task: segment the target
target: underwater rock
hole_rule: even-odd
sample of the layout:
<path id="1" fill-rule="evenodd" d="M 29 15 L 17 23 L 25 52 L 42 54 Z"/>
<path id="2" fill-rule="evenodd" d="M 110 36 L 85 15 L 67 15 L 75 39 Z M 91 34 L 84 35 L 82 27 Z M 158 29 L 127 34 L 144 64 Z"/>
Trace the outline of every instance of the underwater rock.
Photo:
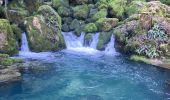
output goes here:
<path id="1" fill-rule="evenodd" d="M 21 80 L 22 78 L 21 79 L 21 74 L 18 69 L 12 68 L 4 68 L 6 69 L 1 69 L 0 72 L 0 84 L 5 83 L 7 83 Z"/>

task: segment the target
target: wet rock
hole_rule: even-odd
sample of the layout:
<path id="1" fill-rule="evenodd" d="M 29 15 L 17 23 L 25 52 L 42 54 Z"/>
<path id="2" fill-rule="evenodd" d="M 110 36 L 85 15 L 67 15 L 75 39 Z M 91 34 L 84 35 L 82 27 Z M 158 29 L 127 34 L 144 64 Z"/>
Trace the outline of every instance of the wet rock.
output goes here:
<path id="1" fill-rule="evenodd" d="M 0 72 L 0 83 L 7 83 L 21 80 L 21 74 L 18 69 L 12 68 L 4 68 L 6 69 L 1 69 Z"/>

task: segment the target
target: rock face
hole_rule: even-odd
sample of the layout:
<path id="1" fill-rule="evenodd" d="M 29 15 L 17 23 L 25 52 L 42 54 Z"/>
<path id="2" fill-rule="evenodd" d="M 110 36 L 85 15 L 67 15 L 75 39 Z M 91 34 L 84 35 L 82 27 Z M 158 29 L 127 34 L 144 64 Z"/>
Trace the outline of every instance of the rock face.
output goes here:
<path id="1" fill-rule="evenodd" d="M 18 50 L 17 51 L 18 47 L 17 49 L 17 44 L 15 39 L 14 34 L 12 30 L 11 26 L 8 20 L 4 19 L 0 19 L 0 53 L 6 53 L 12 55 L 16 54 Z"/>
<path id="2" fill-rule="evenodd" d="M 58 50 L 64 48 L 64 42 L 63 38 L 61 34 L 61 19 L 59 15 L 49 6 L 45 5 L 44 5 L 40 7 L 38 11 L 38 15 L 32 16 L 33 17 L 28 17 L 25 22 L 26 26 L 26 31 L 27 29 L 29 43 L 31 50 L 38 52 L 43 51 L 54 50 Z"/>
<path id="3" fill-rule="evenodd" d="M 158 1 L 150 1 L 152 2 L 144 3 L 134 2 L 137 4 L 142 4 L 139 8 L 136 6 L 137 7 L 134 13 L 134 15 L 132 14 L 128 19 L 124 21 L 122 25 L 120 25 L 114 29 L 114 33 L 116 34 L 118 42 L 119 40 L 120 42 L 121 47 L 120 45 L 121 51 L 123 47 L 124 48 L 123 52 L 124 51 L 129 54 L 134 54 L 142 56 L 149 58 L 156 58 L 160 59 L 161 57 L 168 58 L 167 54 L 168 55 L 170 50 L 168 46 L 170 45 L 169 41 L 169 32 L 170 26 L 169 18 L 167 15 L 169 12 L 170 7 L 167 6 Z"/>

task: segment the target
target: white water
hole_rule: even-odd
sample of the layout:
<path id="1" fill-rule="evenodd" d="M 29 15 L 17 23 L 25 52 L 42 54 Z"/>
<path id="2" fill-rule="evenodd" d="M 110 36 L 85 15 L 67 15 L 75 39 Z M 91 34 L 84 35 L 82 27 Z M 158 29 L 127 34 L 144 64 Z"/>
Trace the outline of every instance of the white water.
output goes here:
<path id="1" fill-rule="evenodd" d="M 28 43 L 27 38 L 25 33 L 22 33 L 22 40 L 21 47 L 21 51 L 26 52 L 30 52 L 28 45 Z"/>
<path id="2" fill-rule="evenodd" d="M 105 54 L 108 55 L 117 55 L 118 53 L 116 51 L 114 45 L 115 47 L 115 37 L 116 36 L 112 35 L 110 41 L 107 45 L 105 49 Z"/>
<path id="3" fill-rule="evenodd" d="M 99 52 L 100 51 L 96 50 L 96 45 L 97 47 L 99 33 L 97 33 L 93 36 L 93 40 L 89 47 L 85 47 L 84 45 L 84 41 L 85 33 L 82 32 L 79 38 L 78 36 L 77 38 L 76 34 L 75 36 L 73 32 L 62 32 L 63 37 L 64 35 L 65 44 L 66 42 L 67 52 L 69 51 L 70 53 L 70 51 L 79 52 L 87 54 L 95 54 Z"/>
<path id="4" fill-rule="evenodd" d="M 98 33 L 97 33 L 92 36 L 92 38 L 93 36 L 92 41 L 90 45 L 91 48 L 96 49 L 97 47 L 98 39 L 100 34 Z"/>
<path id="5" fill-rule="evenodd" d="M 19 57 L 23 58 L 27 58 L 40 59 L 46 59 L 48 56 L 48 58 L 51 57 L 52 53 L 48 52 L 43 52 L 39 53 L 31 52 L 29 48 L 27 39 L 25 31 L 24 33 L 22 33 L 21 47 L 21 51 L 19 53 Z"/>

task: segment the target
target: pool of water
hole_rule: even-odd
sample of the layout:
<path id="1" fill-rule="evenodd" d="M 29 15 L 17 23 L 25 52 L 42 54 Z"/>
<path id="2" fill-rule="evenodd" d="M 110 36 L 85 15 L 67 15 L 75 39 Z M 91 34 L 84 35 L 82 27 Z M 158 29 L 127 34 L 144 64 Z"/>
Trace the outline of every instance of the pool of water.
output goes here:
<path id="1" fill-rule="evenodd" d="M 23 74 L 23 80 L 19 82 L 14 83 L 0 86 L 0 100 L 163 100 L 170 99 L 170 89 L 165 83 L 166 80 L 170 79 L 170 71 L 168 70 L 157 68 L 153 66 L 135 62 L 129 60 L 124 56 L 120 55 L 112 57 L 103 56 L 83 55 L 79 55 L 62 52 L 56 53 L 51 57 L 47 57 L 46 59 L 33 60 L 28 58 L 25 64 L 32 63 L 33 67 L 45 68 L 45 70 L 38 70 L 38 68 L 33 70 L 25 70 Z"/>

